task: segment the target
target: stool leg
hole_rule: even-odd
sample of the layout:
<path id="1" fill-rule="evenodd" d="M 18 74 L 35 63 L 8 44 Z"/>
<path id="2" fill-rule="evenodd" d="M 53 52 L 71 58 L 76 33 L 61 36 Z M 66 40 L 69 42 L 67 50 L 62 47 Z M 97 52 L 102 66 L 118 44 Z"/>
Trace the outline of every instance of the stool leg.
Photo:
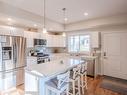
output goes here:
<path id="1" fill-rule="evenodd" d="M 73 95 L 75 95 L 75 81 L 72 82 L 73 91 Z"/>
<path id="2" fill-rule="evenodd" d="M 88 89 L 87 82 L 87 75 L 85 73 L 85 85 L 86 89 Z"/>
<path id="3" fill-rule="evenodd" d="M 81 84 L 82 94 L 84 95 L 84 78 L 82 74 L 81 76 Z"/>
<path id="4" fill-rule="evenodd" d="M 79 76 L 78 83 L 78 91 L 79 95 L 81 95 L 80 88 L 80 78 Z"/>

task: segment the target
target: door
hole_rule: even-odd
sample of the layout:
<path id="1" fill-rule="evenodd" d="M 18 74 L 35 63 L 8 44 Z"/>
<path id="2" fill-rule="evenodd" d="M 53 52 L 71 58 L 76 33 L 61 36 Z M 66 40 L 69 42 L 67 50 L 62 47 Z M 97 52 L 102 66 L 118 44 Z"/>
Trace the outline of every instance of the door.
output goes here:
<path id="1" fill-rule="evenodd" d="M 126 71 L 127 63 L 127 43 L 126 45 L 127 41 L 127 33 L 125 32 L 121 32 L 123 33 L 104 33 L 103 38 L 103 54 L 104 70 L 104 75 L 106 75 L 119 78 L 126 79 L 127 79 L 127 69 Z"/>

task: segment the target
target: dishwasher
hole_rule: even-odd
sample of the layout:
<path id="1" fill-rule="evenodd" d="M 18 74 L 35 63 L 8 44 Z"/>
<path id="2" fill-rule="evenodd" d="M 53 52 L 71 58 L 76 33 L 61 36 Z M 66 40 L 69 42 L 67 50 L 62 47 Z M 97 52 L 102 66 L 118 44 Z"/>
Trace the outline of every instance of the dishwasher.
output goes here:
<path id="1" fill-rule="evenodd" d="M 86 60 L 87 62 L 87 75 L 93 77 L 94 77 L 94 71 L 95 65 L 94 67 L 95 63 L 94 60 Z"/>

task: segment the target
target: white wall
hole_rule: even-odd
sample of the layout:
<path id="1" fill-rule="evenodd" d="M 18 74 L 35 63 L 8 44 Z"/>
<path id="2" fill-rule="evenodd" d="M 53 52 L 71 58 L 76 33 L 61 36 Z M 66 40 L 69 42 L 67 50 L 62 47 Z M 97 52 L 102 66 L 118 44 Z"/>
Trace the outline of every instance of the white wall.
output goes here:
<path id="1" fill-rule="evenodd" d="M 84 21 L 80 21 L 80 22 L 73 23 L 66 25 L 66 27 L 67 31 L 80 30 L 94 28 L 107 26 L 116 25 L 127 24 L 127 14 L 123 14 L 121 15 L 113 16 L 100 18 L 92 19 Z"/>

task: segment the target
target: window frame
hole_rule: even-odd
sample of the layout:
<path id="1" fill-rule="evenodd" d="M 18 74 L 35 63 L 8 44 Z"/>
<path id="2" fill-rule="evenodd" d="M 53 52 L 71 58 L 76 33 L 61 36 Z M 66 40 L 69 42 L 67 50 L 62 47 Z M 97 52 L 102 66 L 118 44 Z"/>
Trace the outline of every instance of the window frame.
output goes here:
<path id="1" fill-rule="evenodd" d="M 67 43 L 68 41 L 68 52 L 71 53 L 81 53 L 90 54 L 91 50 L 91 35 L 89 34 L 76 34 L 72 35 L 69 35 L 68 38 Z M 89 51 L 80 51 L 80 37 L 82 36 L 89 36 L 89 41 L 90 39 L 89 44 Z M 75 52 L 77 51 L 70 51 L 70 46 L 72 45 L 69 45 L 69 44 L 71 37 L 75 37 L 73 36 L 79 36 L 79 51 Z M 73 42 L 74 44 L 74 39 Z"/>

